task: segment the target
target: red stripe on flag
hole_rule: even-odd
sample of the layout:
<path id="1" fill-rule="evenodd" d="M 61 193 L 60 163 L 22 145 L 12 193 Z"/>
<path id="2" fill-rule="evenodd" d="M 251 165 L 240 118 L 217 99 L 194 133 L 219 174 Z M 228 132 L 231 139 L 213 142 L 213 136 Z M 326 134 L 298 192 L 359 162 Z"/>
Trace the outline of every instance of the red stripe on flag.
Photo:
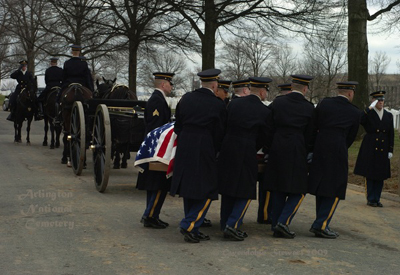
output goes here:
<path id="1" fill-rule="evenodd" d="M 173 132 L 173 129 L 170 129 L 166 136 L 164 140 L 163 140 L 157 155 L 158 157 L 162 157 L 164 156 L 169 143 Z"/>

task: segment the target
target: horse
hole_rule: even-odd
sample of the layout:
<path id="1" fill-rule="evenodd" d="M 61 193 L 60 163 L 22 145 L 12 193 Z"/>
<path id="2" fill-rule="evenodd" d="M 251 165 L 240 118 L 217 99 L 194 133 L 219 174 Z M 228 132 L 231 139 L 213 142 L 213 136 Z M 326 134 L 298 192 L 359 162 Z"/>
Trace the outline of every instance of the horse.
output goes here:
<path id="1" fill-rule="evenodd" d="M 26 127 L 27 135 L 26 140 L 28 145 L 30 145 L 30 128 L 33 117 L 37 107 L 36 104 L 36 90 L 37 92 L 36 76 L 34 83 L 21 84 L 21 90 L 17 98 L 16 105 L 16 109 L 14 123 L 15 136 L 14 141 L 16 143 L 21 143 L 21 130 L 23 122 L 26 118 L 27 121 L 27 129 Z"/>
<path id="2" fill-rule="evenodd" d="M 97 98 L 106 98 L 115 84 L 116 80 L 116 78 L 113 79 L 115 80 L 108 80 L 103 77 L 102 78 L 104 82 L 101 85 L 97 79 L 96 81 L 96 85 L 97 89 L 94 94 L 94 97 Z"/>
<path id="3" fill-rule="evenodd" d="M 129 148 L 130 138 L 129 132 L 132 130 L 131 123 L 130 119 L 122 116 L 116 115 L 111 115 L 112 133 L 112 151 L 111 153 L 113 161 L 113 168 L 116 169 L 123 168 L 127 168 L 127 159 L 130 159 L 130 152 Z M 117 99 L 132 100 L 137 101 L 136 94 L 132 91 L 125 85 L 117 85 L 119 84 L 113 86 L 109 93 L 105 94 L 105 99 Z M 122 161 L 120 160 L 122 155 Z"/>
<path id="4" fill-rule="evenodd" d="M 59 123 L 55 123 L 56 118 L 58 114 L 56 108 L 56 98 L 61 88 L 58 86 L 56 86 L 51 88 L 51 89 L 47 95 L 43 106 L 44 110 L 44 129 L 45 133 L 44 137 L 43 146 L 48 146 L 47 139 L 47 135 L 49 128 L 50 123 L 51 140 L 50 149 L 59 148 L 60 146 L 60 142 L 61 126 Z"/>
<path id="5" fill-rule="evenodd" d="M 92 91 L 78 83 L 71 83 L 68 87 L 63 90 L 60 101 L 61 105 L 63 124 L 63 128 L 64 132 L 63 141 L 64 146 L 63 155 L 61 162 L 62 164 L 66 164 L 70 167 L 71 166 L 70 161 L 70 152 L 69 143 L 67 137 L 70 131 L 70 127 L 71 123 L 70 118 L 71 116 L 72 106 L 75 101 L 81 101 L 85 105 L 87 100 L 92 99 Z"/>

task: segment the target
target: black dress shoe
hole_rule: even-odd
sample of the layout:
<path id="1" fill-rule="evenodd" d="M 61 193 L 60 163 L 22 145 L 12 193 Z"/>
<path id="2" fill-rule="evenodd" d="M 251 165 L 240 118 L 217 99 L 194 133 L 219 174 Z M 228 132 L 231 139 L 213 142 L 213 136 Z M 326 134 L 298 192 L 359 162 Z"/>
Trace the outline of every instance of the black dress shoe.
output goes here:
<path id="1" fill-rule="evenodd" d="M 184 238 L 185 242 L 194 243 L 199 243 L 200 241 L 198 237 L 196 236 L 197 235 L 191 232 L 188 232 L 188 231 L 182 228 L 181 227 L 180 232 L 183 236 L 184 234 Z"/>
<path id="2" fill-rule="evenodd" d="M 281 223 L 277 223 L 277 224 L 275 228 L 275 232 L 276 231 L 280 232 L 283 236 L 285 238 L 289 238 L 293 239 L 295 236 L 295 232 L 290 231 L 288 226 Z"/>
<path id="3" fill-rule="evenodd" d="M 380 202 L 375 203 L 377 204 L 377 207 L 383 207 L 382 203 Z"/>
<path id="4" fill-rule="evenodd" d="M 367 205 L 372 207 L 376 207 L 379 205 L 377 203 L 368 201 L 367 204 Z"/>
<path id="5" fill-rule="evenodd" d="M 336 233 L 328 229 L 322 230 L 323 229 L 312 228 L 311 227 L 310 232 L 314 233 L 316 237 L 319 237 L 333 239 L 337 238 L 337 237 Z"/>
<path id="6" fill-rule="evenodd" d="M 331 232 L 337 236 L 338 238 L 340 236 L 338 232 L 337 234 L 337 232 L 333 230 L 328 227 L 327 226 L 326 230 Z"/>
<path id="7" fill-rule="evenodd" d="M 197 238 L 201 241 L 205 241 L 210 240 L 210 239 L 209 235 L 207 235 L 201 232 L 198 232 L 196 235 Z"/>
<path id="8" fill-rule="evenodd" d="M 157 229 L 164 229 L 168 226 L 166 226 L 158 221 L 158 220 L 152 217 L 148 217 L 146 218 L 142 218 L 141 223 L 145 224 L 144 225 L 144 227 L 149 227 Z"/>
<path id="9" fill-rule="evenodd" d="M 169 223 L 165 222 L 158 218 L 156 218 L 158 222 L 164 225 L 166 226 L 164 227 L 168 227 L 169 225 Z"/>
<path id="10" fill-rule="evenodd" d="M 204 218 L 203 223 L 199 226 L 202 227 L 211 227 L 212 225 L 212 224 L 211 220 Z"/>
<path id="11" fill-rule="evenodd" d="M 284 237 L 282 233 L 277 231 L 274 231 L 273 233 L 273 237 L 278 238 L 283 238 Z"/>
<path id="12" fill-rule="evenodd" d="M 238 229 L 236 229 L 236 230 L 239 234 L 243 236 L 243 238 L 247 238 L 248 236 L 249 235 L 245 232 Z"/>
<path id="13" fill-rule="evenodd" d="M 243 235 L 239 233 L 236 229 L 231 227 L 227 225 L 224 231 L 224 238 L 230 239 L 236 241 L 243 241 L 244 239 Z"/>
<path id="14" fill-rule="evenodd" d="M 262 224 L 272 224 L 272 220 L 271 219 L 263 220 L 259 219 L 258 218 L 257 223 Z"/>

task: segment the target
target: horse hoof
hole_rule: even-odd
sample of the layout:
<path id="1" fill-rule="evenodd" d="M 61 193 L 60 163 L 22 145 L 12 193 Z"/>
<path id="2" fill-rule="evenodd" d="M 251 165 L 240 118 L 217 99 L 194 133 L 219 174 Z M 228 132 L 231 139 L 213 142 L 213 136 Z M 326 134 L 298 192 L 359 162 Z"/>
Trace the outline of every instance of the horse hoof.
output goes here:
<path id="1" fill-rule="evenodd" d="M 114 164 L 113 169 L 120 169 L 120 166 L 119 165 L 115 165 Z"/>
<path id="2" fill-rule="evenodd" d="M 59 148 L 60 146 L 61 145 L 56 143 L 55 148 Z"/>
<path id="3" fill-rule="evenodd" d="M 55 148 L 54 145 L 50 145 L 50 149 L 54 149 Z"/>
<path id="4" fill-rule="evenodd" d="M 67 164 L 68 160 L 67 162 L 67 159 L 62 159 L 61 162 L 61 164 Z"/>
<path id="5" fill-rule="evenodd" d="M 29 142 L 28 141 L 26 145 L 29 146 L 32 144 Z"/>
<path id="6" fill-rule="evenodd" d="M 68 161 L 67 163 L 67 167 L 72 167 L 71 161 Z"/>
<path id="7" fill-rule="evenodd" d="M 44 146 L 48 146 L 48 145 L 47 141 L 45 141 L 41 144 Z"/>
<path id="8" fill-rule="evenodd" d="M 122 163 L 121 166 L 121 168 L 125 168 L 123 169 L 127 168 L 128 164 L 127 166 L 127 163 Z"/>

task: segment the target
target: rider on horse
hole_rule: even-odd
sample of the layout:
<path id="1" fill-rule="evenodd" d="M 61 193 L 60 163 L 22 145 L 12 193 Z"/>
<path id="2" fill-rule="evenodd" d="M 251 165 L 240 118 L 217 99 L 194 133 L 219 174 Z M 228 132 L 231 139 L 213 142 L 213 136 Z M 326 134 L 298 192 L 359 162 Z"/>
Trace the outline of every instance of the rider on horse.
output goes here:
<path id="1" fill-rule="evenodd" d="M 43 103 L 45 103 L 48 95 L 53 87 L 61 87 L 62 79 L 63 81 L 63 69 L 57 66 L 58 59 L 57 57 L 53 57 L 51 58 L 50 59 L 50 66 L 45 72 L 45 82 L 46 86 L 44 90 L 41 93 L 38 98 L 40 111 L 44 112 L 43 111 Z"/>
<path id="2" fill-rule="evenodd" d="M 18 83 L 15 89 L 10 98 L 10 109 L 11 113 L 9 117 L 7 119 L 11 121 L 14 121 L 17 105 L 17 99 L 19 95 L 23 88 L 27 86 L 33 86 L 35 81 L 35 80 L 31 72 L 27 71 L 27 64 L 28 64 L 27 60 L 22 60 L 18 63 L 20 64 L 19 69 L 12 73 L 10 77 L 17 80 Z M 42 119 L 41 114 L 38 113 L 38 107 L 37 109 L 36 107 L 35 116 L 35 120 L 39 120 Z M 37 101 L 35 104 L 36 106 L 37 107 Z M 35 95 L 35 99 L 36 101 L 36 97 Z"/>
<path id="3" fill-rule="evenodd" d="M 82 47 L 78 45 L 71 45 L 72 57 L 64 63 L 62 84 L 61 88 L 61 92 L 57 96 L 57 103 L 60 103 L 60 98 L 62 93 L 69 85 L 74 83 L 78 83 L 92 91 L 93 94 L 94 88 L 93 81 L 92 77 L 91 72 L 85 59 L 80 56 L 81 51 Z"/>

